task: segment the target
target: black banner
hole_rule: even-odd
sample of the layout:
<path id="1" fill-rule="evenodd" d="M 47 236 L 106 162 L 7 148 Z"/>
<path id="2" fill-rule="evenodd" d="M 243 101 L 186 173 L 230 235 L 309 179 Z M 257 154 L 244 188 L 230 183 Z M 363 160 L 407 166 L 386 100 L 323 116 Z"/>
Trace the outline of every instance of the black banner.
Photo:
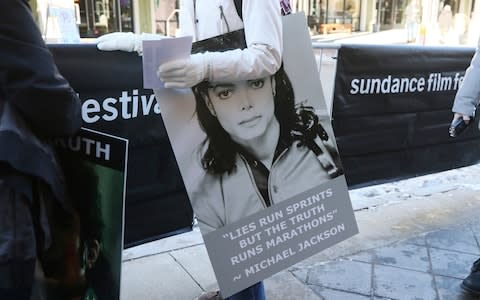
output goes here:
<path id="1" fill-rule="evenodd" d="M 467 48 L 408 46 L 345 45 L 339 49 L 333 103 L 333 124 L 339 150 L 349 186 L 367 185 L 436 172 L 468 165 L 478 162 L 480 157 L 480 132 L 476 129 L 477 123 L 455 140 L 448 136 L 448 128 L 453 116 L 451 109 L 456 92 L 473 55 L 473 49 Z"/>
<path id="2" fill-rule="evenodd" d="M 141 57 L 134 53 L 98 51 L 95 45 L 49 45 L 59 69 L 79 95 L 83 103 L 82 110 L 83 126 L 92 129 L 129 139 L 129 151 L 127 185 L 127 194 L 125 206 L 125 247 L 131 246 L 191 229 L 193 214 L 164 125 L 153 91 L 143 89 Z"/>

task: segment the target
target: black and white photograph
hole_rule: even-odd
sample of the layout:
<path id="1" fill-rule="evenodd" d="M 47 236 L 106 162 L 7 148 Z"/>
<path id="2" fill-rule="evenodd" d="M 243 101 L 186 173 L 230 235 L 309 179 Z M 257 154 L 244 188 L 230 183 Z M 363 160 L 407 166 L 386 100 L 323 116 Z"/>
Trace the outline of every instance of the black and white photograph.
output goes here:
<path id="1" fill-rule="evenodd" d="M 204 81 L 192 88 L 195 99 L 195 115 L 205 136 L 201 144 L 197 146 L 198 162 L 205 173 L 194 186 L 186 186 L 190 189 L 191 201 L 201 229 L 204 234 L 283 201 L 342 174 L 342 170 L 335 147 L 316 113 L 313 101 L 296 101 L 294 88 L 283 65 L 274 75 L 245 81 L 227 82 L 220 80 L 216 82 Z M 227 38 L 223 36 L 204 41 L 194 46 L 204 51 L 222 51 L 246 47 L 240 31 L 235 38 Z"/>
<path id="2" fill-rule="evenodd" d="M 187 122 L 181 122 L 177 119 L 172 129 L 179 134 L 169 135 L 178 160 L 180 155 L 179 165 L 199 225 L 203 234 L 207 233 L 290 198 L 302 192 L 343 174 L 342 169 L 328 117 L 320 114 L 323 98 L 319 94 L 317 99 L 299 99 L 284 65 L 274 75 L 245 81 L 227 82 L 220 79 L 216 82 L 204 81 L 193 87 L 194 107 L 189 107 L 191 111 L 185 115 L 185 103 L 192 100 L 186 92 L 176 96 L 190 99 L 165 99 L 168 107 L 177 102 Z M 246 48 L 243 31 L 241 30 L 192 44 L 192 52 L 223 51 Z M 167 123 L 173 117 L 165 117 Z M 166 124 L 167 129 L 173 125 Z"/>

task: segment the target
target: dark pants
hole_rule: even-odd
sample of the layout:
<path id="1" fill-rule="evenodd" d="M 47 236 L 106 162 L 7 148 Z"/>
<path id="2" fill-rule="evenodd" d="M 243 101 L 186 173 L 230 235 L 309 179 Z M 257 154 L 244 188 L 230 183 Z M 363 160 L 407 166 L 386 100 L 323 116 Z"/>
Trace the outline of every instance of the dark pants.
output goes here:
<path id="1" fill-rule="evenodd" d="M 35 260 L 18 260 L 16 261 L 8 261 L 10 262 L 0 264 L 0 299 L 5 300 L 29 300 L 34 282 Z"/>
<path id="2" fill-rule="evenodd" d="M 265 292 L 263 282 L 261 281 L 227 298 L 224 299 L 226 300 L 265 300 Z"/>
<path id="3" fill-rule="evenodd" d="M 51 229 L 59 225 L 51 222 L 53 213 L 57 205 L 49 188 L 43 185 L 38 179 L 19 173 L 0 163 L 0 300 L 30 300 L 34 279 L 36 259 L 42 260 L 47 248 L 51 248 L 52 234 Z"/>
<path id="4" fill-rule="evenodd" d="M 31 186 L 29 179 L 20 177 L 4 168 L 1 173 L 0 178 L 0 299 L 29 299 L 34 277 L 37 242 L 34 227 L 35 219 L 31 200 L 22 192 L 18 192 L 16 188 L 25 189 Z"/>

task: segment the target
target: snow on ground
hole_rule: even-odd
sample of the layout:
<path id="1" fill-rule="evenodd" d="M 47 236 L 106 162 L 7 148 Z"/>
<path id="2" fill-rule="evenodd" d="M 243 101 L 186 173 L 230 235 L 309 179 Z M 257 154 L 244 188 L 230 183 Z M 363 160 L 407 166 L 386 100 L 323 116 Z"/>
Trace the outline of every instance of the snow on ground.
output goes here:
<path id="1" fill-rule="evenodd" d="M 402 180 L 355 189 L 349 191 L 350 196 L 354 210 L 369 209 L 375 209 L 375 207 L 397 203 L 418 197 L 426 197 L 438 193 L 446 193 L 453 190 L 465 190 L 480 191 L 480 163 L 465 167 Z"/>

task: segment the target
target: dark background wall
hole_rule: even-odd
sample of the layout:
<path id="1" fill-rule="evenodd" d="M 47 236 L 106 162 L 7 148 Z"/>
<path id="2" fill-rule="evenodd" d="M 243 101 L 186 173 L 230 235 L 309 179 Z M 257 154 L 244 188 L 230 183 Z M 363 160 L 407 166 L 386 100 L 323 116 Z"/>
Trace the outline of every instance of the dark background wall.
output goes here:
<path id="1" fill-rule="evenodd" d="M 441 171 L 468 165 L 478 162 L 480 157 L 480 132 L 476 129 L 478 121 L 459 137 L 454 139 L 448 136 L 448 128 L 453 116 L 451 109 L 456 92 L 455 77 L 463 76 L 475 50 L 467 48 L 410 46 L 344 45 L 339 49 L 333 101 L 333 125 L 339 150 L 345 170 L 349 188 L 406 178 Z M 392 92 L 393 84 L 389 93 L 378 92 L 359 94 L 352 90 L 352 81 L 356 79 L 387 79 L 389 78 L 425 79 L 425 87 L 423 91 Z M 443 78 L 444 83 L 428 90 L 428 80 L 431 76 L 434 79 Z M 448 77 L 453 84 L 448 86 Z"/>

